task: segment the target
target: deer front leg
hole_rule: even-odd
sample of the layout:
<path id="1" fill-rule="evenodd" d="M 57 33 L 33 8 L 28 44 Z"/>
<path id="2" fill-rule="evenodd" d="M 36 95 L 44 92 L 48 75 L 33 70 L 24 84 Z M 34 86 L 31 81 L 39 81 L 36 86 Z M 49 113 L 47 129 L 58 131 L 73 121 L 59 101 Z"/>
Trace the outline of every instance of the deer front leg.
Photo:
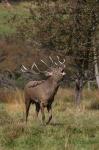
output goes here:
<path id="1" fill-rule="evenodd" d="M 52 118 L 52 109 L 51 105 L 48 105 L 47 108 L 49 115 L 49 116 L 48 120 L 46 124 L 49 124 Z"/>
<path id="2" fill-rule="evenodd" d="M 29 110 L 31 102 L 29 99 L 27 99 L 25 100 L 26 112 L 26 124 L 27 122 L 27 121 Z"/>
<path id="3" fill-rule="evenodd" d="M 44 106 L 41 102 L 40 106 L 42 117 L 42 122 L 44 126 L 45 123 L 45 115 L 44 110 Z"/>
<path id="4" fill-rule="evenodd" d="M 35 104 L 36 108 L 36 117 L 37 119 L 40 109 L 40 104 L 38 103 Z"/>

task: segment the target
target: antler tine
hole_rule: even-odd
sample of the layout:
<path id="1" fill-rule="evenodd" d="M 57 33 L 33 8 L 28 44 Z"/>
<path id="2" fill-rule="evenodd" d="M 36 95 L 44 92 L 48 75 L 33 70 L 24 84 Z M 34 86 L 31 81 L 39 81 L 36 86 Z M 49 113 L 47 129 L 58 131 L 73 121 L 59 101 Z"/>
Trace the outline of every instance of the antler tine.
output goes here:
<path id="1" fill-rule="evenodd" d="M 35 62 L 34 62 L 31 68 L 31 70 L 33 70 L 33 72 L 37 74 L 39 74 L 35 71 L 33 69 L 35 66 L 36 68 L 39 72 L 41 72 Z"/>
<path id="2" fill-rule="evenodd" d="M 31 67 L 31 70 L 34 68 L 35 64 L 34 62 Z"/>
<path id="3" fill-rule="evenodd" d="M 49 60 L 50 59 L 53 64 L 54 62 L 51 56 L 49 56 Z"/>
<path id="4" fill-rule="evenodd" d="M 62 63 L 61 61 L 61 64 L 64 64 L 66 60 L 64 58 Z"/>
<path id="5" fill-rule="evenodd" d="M 25 72 L 25 70 L 21 69 L 22 72 Z"/>
<path id="6" fill-rule="evenodd" d="M 41 62 L 47 66 L 49 68 L 47 64 L 44 60 L 41 59 Z"/>
<path id="7" fill-rule="evenodd" d="M 23 72 L 27 72 L 28 70 L 23 64 L 21 70 Z"/>
<path id="8" fill-rule="evenodd" d="M 57 58 L 59 62 L 60 63 L 61 63 L 59 59 L 59 56 L 57 56 Z"/>
<path id="9" fill-rule="evenodd" d="M 60 64 L 64 64 L 65 63 L 65 59 L 64 58 L 62 63 L 60 60 L 58 55 L 57 58 Z"/>
<path id="10" fill-rule="evenodd" d="M 59 65 L 55 62 L 54 62 L 56 66 Z"/>
<path id="11" fill-rule="evenodd" d="M 41 72 L 35 62 L 34 61 L 34 65 L 39 72 Z"/>
<path id="12" fill-rule="evenodd" d="M 49 56 L 49 58 L 53 64 L 54 63 L 57 67 L 58 64 L 55 62 L 53 60 L 51 56 Z"/>
<path id="13" fill-rule="evenodd" d="M 24 70 L 28 70 L 23 64 L 22 66 Z"/>

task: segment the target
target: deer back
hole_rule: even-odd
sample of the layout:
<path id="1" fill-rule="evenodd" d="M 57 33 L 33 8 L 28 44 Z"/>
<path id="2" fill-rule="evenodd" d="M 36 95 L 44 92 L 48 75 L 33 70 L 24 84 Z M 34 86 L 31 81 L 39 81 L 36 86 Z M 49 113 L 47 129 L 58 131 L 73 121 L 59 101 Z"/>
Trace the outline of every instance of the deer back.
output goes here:
<path id="1" fill-rule="evenodd" d="M 45 80 L 41 81 L 30 81 L 25 87 L 25 93 L 29 98 L 33 100 L 38 99 L 42 101 L 46 101 L 50 99 L 55 95 L 57 90 L 59 86 L 59 84 L 53 80 L 51 79 L 53 78 L 48 78 L 48 79 L 44 81 Z M 34 85 L 35 83 L 35 87 Z"/>

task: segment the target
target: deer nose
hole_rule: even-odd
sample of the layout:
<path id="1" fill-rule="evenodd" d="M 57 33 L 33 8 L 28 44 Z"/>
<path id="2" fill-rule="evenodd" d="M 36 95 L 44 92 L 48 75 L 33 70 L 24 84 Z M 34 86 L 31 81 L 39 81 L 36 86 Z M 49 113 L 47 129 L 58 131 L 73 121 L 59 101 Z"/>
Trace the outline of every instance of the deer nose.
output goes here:
<path id="1" fill-rule="evenodd" d="M 61 74 L 64 76 L 67 74 L 64 72 Z"/>

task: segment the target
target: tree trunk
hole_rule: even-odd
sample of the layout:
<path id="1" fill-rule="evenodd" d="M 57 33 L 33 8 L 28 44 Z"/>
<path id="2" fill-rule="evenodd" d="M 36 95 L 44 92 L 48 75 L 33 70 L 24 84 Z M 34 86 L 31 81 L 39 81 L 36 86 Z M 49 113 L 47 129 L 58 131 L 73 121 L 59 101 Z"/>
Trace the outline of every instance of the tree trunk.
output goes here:
<path id="1" fill-rule="evenodd" d="M 99 89 L 99 75 L 98 62 L 97 58 L 98 59 L 97 57 L 96 48 L 93 48 L 94 54 L 94 61 L 95 65 L 94 63 L 95 74 L 97 86 Z"/>
<path id="2" fill-rule="evenodd" d="M 75 90 L 75 103 L 76 105 L 80 105 L 81 101 L 82 89 L 78 90 Z"/>
<path id="3" fill-rule="evenodd" d="M 82 96 L 83 85 L 82 82 L 84 82 L 80 79 L 81 80 L 77 79 L 76 78 L 75 85 L 75 104 L 78 105 L 80 104 Z"/>

